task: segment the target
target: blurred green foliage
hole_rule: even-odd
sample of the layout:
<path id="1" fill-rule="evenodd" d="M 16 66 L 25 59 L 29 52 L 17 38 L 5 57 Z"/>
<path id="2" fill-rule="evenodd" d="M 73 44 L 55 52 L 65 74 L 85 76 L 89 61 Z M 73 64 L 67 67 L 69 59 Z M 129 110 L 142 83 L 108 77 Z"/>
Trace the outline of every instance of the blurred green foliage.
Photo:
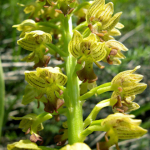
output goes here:
<path id="1" fill-rule="evenodd" d="M 111 0 L 114 4 L 115 12 L 123 11 L 120 22 L 124 24 L 125 28 L 121 30 L 122 36 L 116 38 L 125 44 L 129 49 L 129 51 L 125 53 L 126 59 L 122 60 L 122 64 L 119 66 L 112 66 L 104 64 L 105 65 L 105 69 L 97 71 L 99 75 L 98 85 L 106 82 L 110 82 L 115 75 L 121 71 L 131 69 L 138 65 L 141 65 L 141 68 L 138 72 L 144 76 L 144 82 L 148 84 L 148 88 L 141 94 L 136 97 L 136 101 L 140 104 L 141 108 L 133 112 L 133 113 L 138 119 L 142 119 L 143 122 L 142 127 L 149 129 L 150 127 L 150 116 L 149 118 L 150 110 L 150 57 L 150 11 L 149 7 L 150 5 L 150 1 L 132 0 Z M 42 104 L 38 110 L 37 108 L 37 104 L 34 102 L 26 106 L 22 106 L 21 102 L 25 87 L 25 82 L 23 76 L 18 76 L 20 77 L 12 80 L 5 78 L 6 93 L 5 104 L 5 113 L 4 120 L 1 143 L 0 149 L 4 149 L 8 143 L 11 143 L 18 140 L 25 136 L 18 127 L 19 121 L 14 121 L 9 118 L 9 116 L 22 116 L 26 114 L 33 112 L 39 114 L 43 109 Z M 0 15 L 1 13 L 0 22 L 0 48 L 2 63 L 20 62 L 20 57 L 26 53 L 25 51 L 21 51 L 21 48 L 15 43 L 19 37 L 20 33 L 11 27 L 12 25 L 21 23 L 23 20 L 28 18 L 28 15 L 24 15 L 23 8 L 16 4 L 21 3 L 25 4 L 30 2 L 26 0 L 7 0 L 3 1 L 0 1 Z M 46 128 L 40 133 L 44 136 L 45 145 L 54 143 L 53 140 L 54 135 L 58 132 L 61 126 L 61 122 L 56 124 L 54 118 L 53 120 L 46 122 L 44 126 Z M 132 150 L 136 149 L 140 150 L 144 150 L 149 149 L 149 140 L 147 136 L 146 138 L 139 140 L 136 142 L 129 142 L 125 143 L 121 148 L 121 150 L 129 149 Z M 84 106 L 84 117 L 86 117 L 92 109 L 94 105 L 101 100 L 109 97 L 111 93 L 106 93 L 99 97 L 92 97 Z M 4 67 L 5 76 L 10 72 L 24 69 L 26 68 L 21 67 L 12 66 L 8 67 Z M 109 108 L 101 111 L 98 117 L 101 118 L 107 117 L 106 116 L 113 111 Z M 92 134 L 86 141 L 89 145 L 99 134 Z M 110 2 L 110 0 L 106 0 L 106 2 Z M 63 117 L 60 119 L 65 120 Z M 92 147 L 95 148 L 95 145 Z M 27 69 L 31 69 L 30 67 Z"/>

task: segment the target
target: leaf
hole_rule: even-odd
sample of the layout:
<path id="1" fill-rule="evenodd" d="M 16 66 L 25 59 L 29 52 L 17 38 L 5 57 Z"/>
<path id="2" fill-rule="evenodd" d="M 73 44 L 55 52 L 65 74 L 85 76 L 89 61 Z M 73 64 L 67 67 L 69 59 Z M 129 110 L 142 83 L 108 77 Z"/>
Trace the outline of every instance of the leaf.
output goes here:
<path id="1" fill-rule="evenodd" d="M 31 102 L 34 101 L 36 96 L 38 96 L 37 91 L 35 88 L 28 84 L 27 84 L 25 89 L 25 93 L 22 100 L 22 104 L 26 105 Z"/>
<path id="2" fill-rule="evenodd" d="M 8 144 L 7 147 L 8 150 L 16 150 L 21 149 L 34 150 L 41 150 L 41 148 L 40 148 L 34 143 L 29 140 L 21 140 L 18 142 L 16 142 L 12 144 Z"/>

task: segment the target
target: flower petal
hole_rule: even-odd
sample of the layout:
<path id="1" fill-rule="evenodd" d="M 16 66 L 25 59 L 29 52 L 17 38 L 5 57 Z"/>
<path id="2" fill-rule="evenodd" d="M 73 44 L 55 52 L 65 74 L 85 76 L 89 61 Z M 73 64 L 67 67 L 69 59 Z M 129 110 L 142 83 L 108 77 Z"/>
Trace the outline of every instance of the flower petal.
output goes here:
<path id="1" fill-rule="evenodd" d="M 77 58 L 81 55 L 80 46 L 81 43 L 83 39 L 81 34 L 77 31 L 75 30 L 72 38 L 70 42 L 69 41 L 68 49 L 69 47 L 69 52 L 76 58 Z"/>
<path id="2" fill-rule="evenodd" d="M 96 43 L 96 42 L 92 44 L 91 47 L 91 55 L 95 62 L 96 61 L 102 61 L 100 60 L 104 59 L 104 57 L 105 57 L 107 53 L 105 49 L 105 43 Z"/>
<path id="3" fill-rule="evenodd" d="M 107 23 L 103 25 L 103 30 L 105 30 L 109 31 L 113 29 L 115 27 L 119 20 L 122 13 L 123 12 L 118 12 L 120 13 L 116 13 L 109 21 L 108 23 L 107 21 Z"/>

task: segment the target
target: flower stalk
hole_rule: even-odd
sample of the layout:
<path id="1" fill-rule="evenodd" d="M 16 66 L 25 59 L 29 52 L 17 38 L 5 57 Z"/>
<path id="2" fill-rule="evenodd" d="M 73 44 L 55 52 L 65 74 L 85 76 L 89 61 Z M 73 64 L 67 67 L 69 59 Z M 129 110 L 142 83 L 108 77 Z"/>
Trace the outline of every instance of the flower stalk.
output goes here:
<path id="1" fill-rule="evenodd" d="M 82 110 L 82 105 L 79 99 L 80 94 L 79 85 L 79 80 L 76 74 L 75 69 L 77 64 L 77 60 L 70 54 L 67 59 L 66 67 L 66 71 L 68 80 L 66 89 L 65 94 L 65 101 L 67 108 L 67 114 L 68 132 L 68 136 L 69 144 L 73 144 L 77 142 L 81 142 L 79 136 L 83 129 L 83 125 Z M 72 22 L 68 20 L 68 27 L 70 27 L 66 32 L 71 30 L 71 25 Z M 70 32 L 68 32 L 68 37 L 71 37 Z"/>
<path id="2" fill-rule="evenodd" d="M 4 99 L 5 95 L 4 97 L 5 93 L 5 88 L 4 81 L 3 72 L 1 60 L 0 58 L 0 85 L 1 89 L 0 92 L 0 117 L 1 115 L 0 120 L 0 137 L 1 139 L 2 129 L 3 122 L 4 112 L 4 101 L 5 97 Z"/>

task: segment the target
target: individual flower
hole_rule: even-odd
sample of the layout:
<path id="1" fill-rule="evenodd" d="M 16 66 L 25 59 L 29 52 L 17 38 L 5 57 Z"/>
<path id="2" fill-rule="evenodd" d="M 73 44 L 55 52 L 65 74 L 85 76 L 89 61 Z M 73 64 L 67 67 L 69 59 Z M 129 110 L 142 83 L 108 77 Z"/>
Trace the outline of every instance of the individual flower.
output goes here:
<path id="1" fill-rule="evenodd" d="M 116 104 L 113 106 L 113 112 L 121 112 L 125 113 L 126 112 L 130 112 L 138 109 L 141 107 L 136 103 L 132 101 L 135 99 L 135 95 L 130 96 L 128 97 L 124 97 L 122 98 L 119 94 L 118 92 L 118 94 L 115 92 L 114 91 L 111 97 L 111 99 L 112 101 L 117 100 Z"/>
<path id="2" fill-rule="evenodd" d="M 137 74 L 133 74 L 136 70 L 140 68 L 140 66 L 135 67 L 133 70 L 130 70 L 124 71 L 120 73 L 113 78 L 111 82 L 112 83 L 112 87 L 114 90 L 114 91 L 118 93 L 122 96 L 128 97 L 134 95 L 142 93 L 146 88 L 147 86 L 147 84 L 143 83 L 138 83 L 143 79 L 143 75 Z"/>
<path id="3" fill-rule="evenodd" d="M 43 130 L 43 127 L 42 122 L 43 122 L 53 117 L 52 116 L 52 115 L 48 113 L 49 114 L 42 113 L 44 114 L 39 115 L 33 114 L 29 114 L 22 117 L 11 117 L 12 119 L 17 120 L 21 120 L 20 125 L 19 123 L 19 128 L 21 128 L 23 132 L 27 133 L 26 134 L 30 133 L 31 134 L 30 139 L 31 142 L 35 142 L 36 143 L 37 141 L 41 141 L 41 143 L 43 142 L 42 137 L 39 135 L 38 134 L 39 131 Z"/>
<path id="4" fill-rule="evenodd" d="M 23 60 L 29 62 L 34 61 L 35 65 L 34 64 L 34 68 L 39 67 L 47 66 L 48 63 L 50 59 L 50 56 L 44 55 L 44 49 L 46 48 L 46 44 L 51 43 L 52 39 L 51 35 L 49 33 L 45 33 L 45 32 L 38 30 L 34 30 L 36 31 L 27 32 L 23 38 L 21 38 L 17 41 L 18 45 L 19 45 L 23 48 L 27 50 L 32 51 L 29 55 L 24 58 Z"/>
<path id="5" fill-rule="evenodd" d="M 41 141 L 42 143 L 42 137 L 38 135 L 38 132 L 42 130 L 43 130 L 43 126 L 42 123 L 36 124 L 36 125 L 35 127 L 35 122 L 37 122 L 37 115 L 35 114 L 29 114 L 27 115 L 26 115 L 22 117 L 12 117 L 12 119 L 17 120 L 21 120 L 20 125 L 19 123 L 19 128 L 21 128 L 23 132 L 27 133 L 25 134 L 31 133 L 30 140 L 33 142 Z"/>
<path id="6" fill-rule="evenodd" d="M 141 93 L 146 89 L 147 85 L 144 83 L 139 83 L 143 78 L 143 76 L 138 74 L 133 74 L 136 70 L 140 68 L 140 66 L 138 66 L 131 70 L 124 71 L 120 73 L 114 77 L 111 83 L 112 88 L 114 91 L 112 95 L 111 100 L 116 99 L 117 99 L 117 103 L 113 106 L 114 111 L 118 111 L 127 112 L 138 109 L 139 107 L 140 106 L 136 103 L 132 102 L 134 100 L 135 96 L 136 95 Z"/>
<path id="7" fill-rule="evenodd" d="M 115 40 L 110 40 L 105 43 L 105 48 L 107 52 L 106 56 L 103 60 L 103 61 L 108 63 L 110 64 L 117 65 L 121 64 L 121 63 L 120 59 L 124 59 L 126 57 L 120 52 L 123 51 L 128 51 L 128 49 L 121 43 Z"/>
<path id="8" fill-rule="evenodd" d="M 69 145 L 69 144 L 59 150 L 80 150 L 78 149 L 85 150 L 91 150 L 89 146 L 84 143 L 76 143 L 72 145 Z"/>
<path id="9" fill-rule="evenodd" d="M 37 68 L 36 71 L 26 71 L 25 74 L 25 80 L 32 86 L 40 91 L 40 93 L 38 97 L 35 98 L 39 99 L 43 97 L 41 96 L 45 96 L 47 98 L 47 102 L 43 102 L 45 106 L 44 110 L 51 113 L 54 111 L 58 112 L 57 111 L 57 109 L 58 109 L 62 106 L 64 102 L 62 99 L 62 91 L 60 88 L 60 86 L 64 86 L 65 85 L 67 81 L 67 77 L 61 72 L 60 68 L 56 67 L 54 68 L 50 67 L 46 67 L 44 68 Z"/>
<path id="10" fill-rule="evenodd" d="M 37 25 L 35 21 L 31 19 L 26 19 L 28 20 L 24 20 L 21 24 L 13 25 L 12 27 L 18 28 L 17 29 L 18 31 L 22 31 L 21 35 L 19 36 L 22 37 L 25 35 L 25 32 L 29 32 L 37 29 Z"/>
<path id="11" fill-rule="evenodd" d="M 31 2 L 30 4 L 23 6 L 25 7 L 24 10 L 25 14 L 30 14 L 29 18 L 34 18 L 38 23 L 42 18 L 43 20 L 42 16 L 43 18 L 44 11 L 44 7 L 43 9 L 44 3 L 43 4 L 36 2 L 37 3 L 33 2 L 35 3 Z"/>
<path id="12" fill-rule="evenodd" d="M 109 148 L 111 146 L 115 144 L 116 144 L 117 148 L 117 150 L 119 150 L 118 144 L 117 144 L 119 139 L 129 139 L 138 138 L 142 136 L 147 133 L 147 130 L 144 129 L 139 126 L 141 122 L 141 120 L 136 119 L 132 119 L 133 116 L 131 115 L 125 115 L 121 113 L 116 113 L 111 115 L 110 115 L 101 122 L 101 125 L 106 132 L 105 137 L 106 142 L 101 142 L 97 145 L 99 146 L 101 150 L 105 150 Z M 108 140 L 108 136 L 110 137 Z"/>
<path id="13" fill-rule="evenodd" d="M 110 36 L 114 34 L 120 34 L 118 30 L 115 28 L 119 28 L 117 27 L 118 25 L 120 29 L 121 27 L 122 29 L 123 25 L 119 24 L 118 23 L 119 20 L 122 13 L 122 12 L 117 13 L 113 16 L 112 16 L 114 12 L 113 3 L 109 2 L 110 3 L 105 4 L 105 0 L 95 0 L 89 8 L 87 13 L 86 15 L 86 19 L 87 23 L 91 26 L 90 28 L 92 28 L 92 25 L 93 25 L 98 22 L 99 24 L 96 25 L 98 29 L 95 33 L 99 36 L 104 40 L 107 38 L 108 41 L 109 37 Z M 107 34 L 104 39 L 103 37 L 107 32 Z"/>
<path id="14" fill-rule="evenodd" d="M 99 63 L 98 65 L 98 61 L 101 61 L 106 56 L 105 43 L 97 42 L 97 39 L 95 34 L 91 33 L 87 38 L 83 38 L 81 34 L 77 31 L 75 29 L 72 39 L 69 44 L 69 52 L 76 58 L 80 58 L 78 61 L 78 63 L 82 63 L 85 62 L 84 67 L 84 68 L 78 71 L 77 70 L 77 74 L 80 80 L 84 82 L 85 82 L 88 80 L 89 83 L 93 82 L 98 79 L 94 72 L 93 67 L 93 61 L 99 68 L 103 68 L 102 67 Z"/>
<path id="15" fill-rule="evenodd" d="M 98 41 L 103 42 L 105 41 L 105 49 L 107 53 L 103 60 L 103 61 L 108 63 L 110 64 L 117 65 L 121 64 L 121 63 L 120 59 L 124 59 L 126 57 L 120 52 L 123 51 L 128 51 L 128 49 L 121 43 L 115 40 L 114 39 L 111 35 L 118 35 L 120 34 L 119 30 L 115 29 L 111 30 L 111 33 L 110 31 L 108 35 L 108 31 L 105 35 L 103 33 L 99 33 L 100 31 L 101 30 L 94 26 L 93 26 L 91 30 L 93 34 L 95 34 L 97 36 L 101 36 L 102 36 L 104 40 L 103 41 L 101 37 L 99 41 L 98 38 L 98 37 L 97 38 Z M 83 34 L 85 36 L 86 36 L 90 34 L 90 30 L 88 29 L 87 28 Z M 98 24 L 100 23 L 95 23 Z"/>

